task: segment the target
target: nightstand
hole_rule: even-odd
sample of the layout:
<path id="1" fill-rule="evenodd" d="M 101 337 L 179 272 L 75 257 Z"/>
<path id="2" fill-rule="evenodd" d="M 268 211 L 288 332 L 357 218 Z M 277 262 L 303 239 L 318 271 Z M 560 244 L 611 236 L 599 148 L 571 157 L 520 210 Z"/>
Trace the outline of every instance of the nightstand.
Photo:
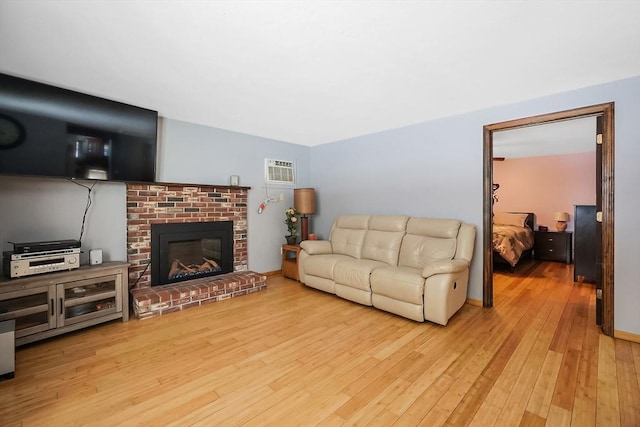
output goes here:
<path id="1" fill-rule="evenodd" d="M 572 233 L 568 232 L 536 231 L 535 236 L 534 254 L 537 259 L 555 261 L 560 261 L 571 265 L 572 253 Z"/>
<path id="2" fill-rule="evenodd" d="M 300 246 L 294 245 L 284 244 L 282 247 L 282 275 L 285 277 L 290 278 L 295 280 L 299 280 L 298 265 L 298 259 L 300 250 Z"/>

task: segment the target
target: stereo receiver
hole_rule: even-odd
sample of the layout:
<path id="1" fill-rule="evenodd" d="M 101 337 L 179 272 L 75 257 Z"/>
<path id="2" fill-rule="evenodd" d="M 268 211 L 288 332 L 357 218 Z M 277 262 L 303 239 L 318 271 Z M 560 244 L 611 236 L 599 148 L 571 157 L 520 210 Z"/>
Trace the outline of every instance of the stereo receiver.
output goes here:
<path id="1" fill-rule="evenodd" d="M 3 270 L 5 275 L 10 278 L 15 278 L 44 273 L 67 270 L 71 270 L 80 267 L 80 248 L 63 249 L 28 253 L 3 252 Z"/>

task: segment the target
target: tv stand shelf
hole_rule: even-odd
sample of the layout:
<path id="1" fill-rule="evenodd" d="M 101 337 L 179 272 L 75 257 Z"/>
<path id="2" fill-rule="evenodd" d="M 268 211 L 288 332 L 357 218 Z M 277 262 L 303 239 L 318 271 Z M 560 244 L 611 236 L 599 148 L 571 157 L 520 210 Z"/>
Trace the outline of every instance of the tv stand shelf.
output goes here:
<path id="1" fill-rule="evenodd" d="M 0 321 L 15 319 L 15 336 L 16 346 L 33 342 L 120 318 L 124 322 L 128 321 L 129 312 L 127 280 L 128 262 L 107 262 L 99 265 L 85 266 L 73 270 L 43 274 L 14 279 L 0 278 Z"/>

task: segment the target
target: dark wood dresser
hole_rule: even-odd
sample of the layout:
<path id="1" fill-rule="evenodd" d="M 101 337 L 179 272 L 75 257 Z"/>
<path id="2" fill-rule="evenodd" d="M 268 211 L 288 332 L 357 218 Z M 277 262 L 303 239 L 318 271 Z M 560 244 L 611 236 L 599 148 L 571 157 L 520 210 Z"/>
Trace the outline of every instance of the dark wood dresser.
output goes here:
<path id="1" fill-rule="evenodd" d="M 537 259 L 544 260 L 564 262 L 571 265 L 572 253 L 572 232 L 538 231 L 535 232 L 534 254 Z"/>
<path id="2" fill-rule="evenodd" d="M 574 259 L 574 281 L 579 282 L 596 283 L 597 265 L 596 258 L 597 242 L 596 205 L 575 205 L 574 219 L 575 239 L 574 244 L 575 248 Z"/>

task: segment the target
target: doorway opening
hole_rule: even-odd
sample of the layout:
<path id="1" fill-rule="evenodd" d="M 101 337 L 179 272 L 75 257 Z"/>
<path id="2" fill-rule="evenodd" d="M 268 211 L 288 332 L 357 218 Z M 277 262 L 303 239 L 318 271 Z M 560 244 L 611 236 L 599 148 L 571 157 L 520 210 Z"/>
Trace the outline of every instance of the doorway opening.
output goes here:
<path id="1" fill-rule="evenodd" d="M 484 174 L 483 233 L 483 307 L 493 307 L 493 278 L 492 219 L 494 195 L 493 186 L 493 136 L 494 132 L 587 117 L 600 117 L 601 126 L 598 130 L 600 135 L 601 147 L 596 166 L 598 174 L 601 178 L 597 191 L 598 206 L 601 207 L 601 238 L 602 264 L 600 268 L 600 278 L 595 297 L 601 301 L 602 329 L 606 335 L 613 336 L 614 328 L 614 309 L 613 305 L 614 285 L 613 221 L 614 207 L 614 104 L 607 103 L 598 105 L 514 120 L 483 126 L 484 140 L 483 152 Z"/>

